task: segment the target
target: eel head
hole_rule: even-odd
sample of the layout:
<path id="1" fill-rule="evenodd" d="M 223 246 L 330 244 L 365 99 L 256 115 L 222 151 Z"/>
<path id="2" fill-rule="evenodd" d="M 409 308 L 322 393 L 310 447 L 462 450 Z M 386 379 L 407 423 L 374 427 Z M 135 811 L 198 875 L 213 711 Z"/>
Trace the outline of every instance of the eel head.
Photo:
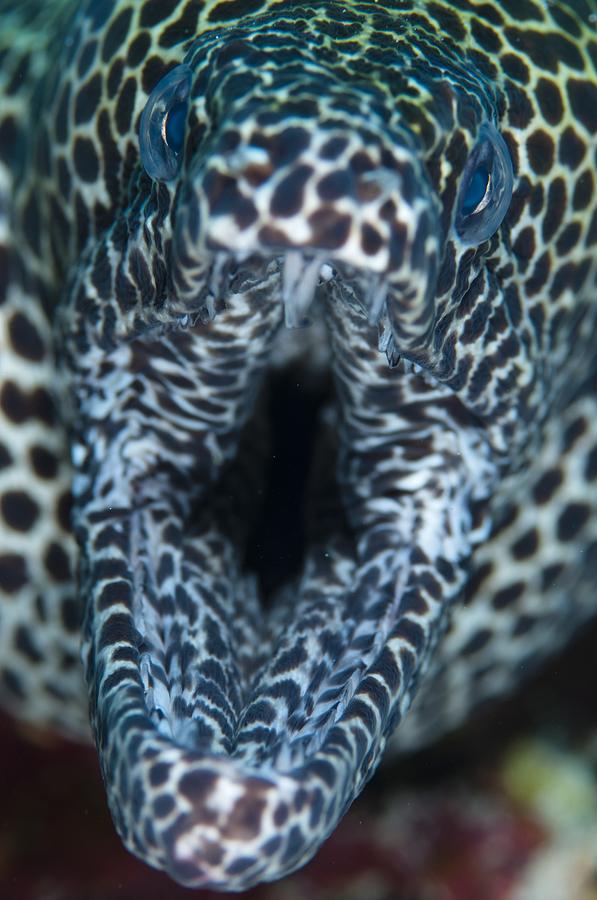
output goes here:
<path id="1" fill-rule="evenodd" d="M 128 848 L 186 885 L 238 890 L 291 871 L 313 855 L 373 773 L 393 730 L 407 711 L 467 577 L 471 553 L 490 533 L 490 500 L 503 473 L 523 465 L 532 451 L 550 387 L 545 347 L 520 340 L 514 296 L 505 294 L 510 270 L 506 218 L 516 184 L 494 86 L 445 46 L 427 63 L 395 21 L 374 20 L 355 15 L 348 43 L 330 38 L 325 18 L 297 24 L 280 13 L 201 35 L 147 97 L 139 127 L 140 159 L 132 201 L 78 265 L 61 321 L 65 365 L 72 395 L 75 525 L 81 548 L 81 586 L 86 605 L 84 653 L 94 731 L 114 821 Z M 281 417 L 268 415 L 267 394 L 286 371 L 312 380 L 318 407 L 309 425 L 287 408 L 291 444 L 308 454 L 307 515 L 299 569 L 281 573 L 264 601 L 249 550 L 260 527 L 259 496 L 268 491 L 267 462 Z M 302 514 L 290 508 L 286 522 Z"/>

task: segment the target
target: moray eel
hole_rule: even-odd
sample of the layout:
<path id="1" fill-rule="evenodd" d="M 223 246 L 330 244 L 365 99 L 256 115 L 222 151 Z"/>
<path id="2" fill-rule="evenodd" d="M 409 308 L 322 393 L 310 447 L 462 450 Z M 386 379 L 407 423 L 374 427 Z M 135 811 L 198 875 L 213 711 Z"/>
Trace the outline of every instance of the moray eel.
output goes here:
<path id="1" fill-rule="evenodd" d="M 183 884 L 236 891 L 289 873 L 312 856 L 371 777 L 387 747 L 414 748 L 458 723 L 477 702 L 509 689 L 594 613 L 597 548 L 596 250 L 597 236 L 597 7 L 594 0 L 431 0 L 307 2 L 284 0 L 65 0 L 51 4 L 0 2 L 0 672 L 4 707 L 27 720 L 85 737 L 90 717 L 113 820 L 128 849 Z M 285 439 L 288 472 L 272 488 L 272 461 Z M 269 564 L 285 543 L 292 544 L 290 562 Z"/>

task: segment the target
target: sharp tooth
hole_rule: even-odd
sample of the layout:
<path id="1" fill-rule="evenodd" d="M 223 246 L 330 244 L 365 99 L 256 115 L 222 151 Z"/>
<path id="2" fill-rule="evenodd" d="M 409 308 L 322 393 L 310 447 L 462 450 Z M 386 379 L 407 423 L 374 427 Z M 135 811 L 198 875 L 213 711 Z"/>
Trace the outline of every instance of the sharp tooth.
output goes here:
<path id="1" fill-rule="evenodd" d="M 214 319 L 216 314 L 215 305 L 215 298 L 211 293 L 207 298 L 203 307 L 200 312 L 202 321 L 206 324 Z"/>
<path id="2" fill-rule="evenodd" d="M 378 340 L 378 348 L 380 352 L 385 352 L 388 363 L 391 368 L 395 367 L 400 360 L 400 355 L 398 352 L 389 324 L 386 319 L 381 325 Z"/>
<path id="3" fill-rule="evenodd" d="M 209 274 L 207 285 L 208 290 L 207 294 L 203 299 L 203 303 L 195 315 L 193 321 L 194 323 L 199 322 L 206 324 L 214 319 L 217 311 L 217 305 L 222 296 L 225 292 L 225 267 L 228 259 L 223 255 L 219 255 L 214 258 Z"/>
<path id="4" fill-rule="evenodd" d="M 209 286 L 210 295 L 216 299 L 222 290 L 223 284 L 223 278 L 224 268 L 226 264 L 226 257 L 222 254 L 215 257 L 210 273 Z"/>
<path id="5" fill-rule="evenodd" d="M 388 345 L 386 349 L 386 355 L 388 363 L 391 369 L 399 364 L 401 358 L 399 353 L 396 347 L 395 342 L 393 336 L 391 336 Z"/>
<path id="6" fill-rule="evenodd" d="M 312 301 L 322 267 L 321 260 L 312 260 L 306 261 L 300 252 L 293 251 L 287 253 L 284 260 L 282 294 L 285 310 L 285 318 L 286 326 L 290 328 L 299 327 L 304 324 L 305 316 Z"/>
<path id="7" fill-rule="evenodd" d="M 387 287 L 385 283 L 381 278 L 372 283 L 365 300 L 368 311 L 368 320 L 371 325 L 377 325 L 383 310 L 387 293 Z"/>
<path id="8" fill-rule="evenodd" d="M 326 283 L 332 280 L 335 276 L 335 271 L 332 266 L 328 263 L 322 264 L 319 272 L 319 276 L 322 282 Z"/>

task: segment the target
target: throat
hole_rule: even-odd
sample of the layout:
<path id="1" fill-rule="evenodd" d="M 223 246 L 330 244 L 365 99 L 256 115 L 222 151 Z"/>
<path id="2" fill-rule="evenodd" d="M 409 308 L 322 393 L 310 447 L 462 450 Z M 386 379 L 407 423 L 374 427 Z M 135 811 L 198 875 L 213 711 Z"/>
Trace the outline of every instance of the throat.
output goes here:
<path id="1" fill-rule="evenodd" d="M 245 559 L 246 569 L 257 574 L 261 596 L 266 607 L 271 606 L 277 592 L 299 575 L 313 524 L 310 519 L 324 486 L 319 481 L 323 470 L 328 472 L 328 479 L 335 471 L 335 447 L 322 440 L 324 409 L 330 411 L 331 395 L 330 376 L 326 372 L 315 378 L 304 366 L 295 363 L 289 367 L 274 371 L 265 388 L 265 412 L 269 426 L 269 449 L 264 467 L 264 485 L 258 489 L 257 517 L 248 537 Z"/>

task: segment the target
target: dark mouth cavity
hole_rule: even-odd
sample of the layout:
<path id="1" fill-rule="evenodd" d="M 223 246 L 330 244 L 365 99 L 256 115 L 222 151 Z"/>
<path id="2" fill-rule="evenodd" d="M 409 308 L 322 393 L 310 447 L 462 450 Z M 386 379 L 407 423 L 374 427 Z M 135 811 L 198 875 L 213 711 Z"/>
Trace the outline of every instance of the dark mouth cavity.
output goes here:
<path id="1" fill-rule="evenodd" d="M 267 376 L 262 399 L 258 405 L 266 418 L 269 430 L 263 481 L 256 491 L 255 506 L 258 510 L 249 533 L 244 560 L 244 568 L 256 574 L 260 587 L 259 593 L 266 608 L 274 602 L 277 591 L 299 576 L 310 533 L 313 527 L 315 482 L 319 481 L 316 475 L 328 475 L 328 480 L 334 483 L 335 463 L 335 447 L 321 445 L 321 419 L 323 408 L 332 401 L 333 389 L 329 372 L 315 378 L 303 364 L 294 363 L 285 368 L 271 371 Z M 329 484 L 327 493 L 335 495 L 334 484 Z M 246 427 L 250 435 L 254 424 L 252 420 Z M 329 502 L 336 505 L 337 497 L 329 496 Z"/>

